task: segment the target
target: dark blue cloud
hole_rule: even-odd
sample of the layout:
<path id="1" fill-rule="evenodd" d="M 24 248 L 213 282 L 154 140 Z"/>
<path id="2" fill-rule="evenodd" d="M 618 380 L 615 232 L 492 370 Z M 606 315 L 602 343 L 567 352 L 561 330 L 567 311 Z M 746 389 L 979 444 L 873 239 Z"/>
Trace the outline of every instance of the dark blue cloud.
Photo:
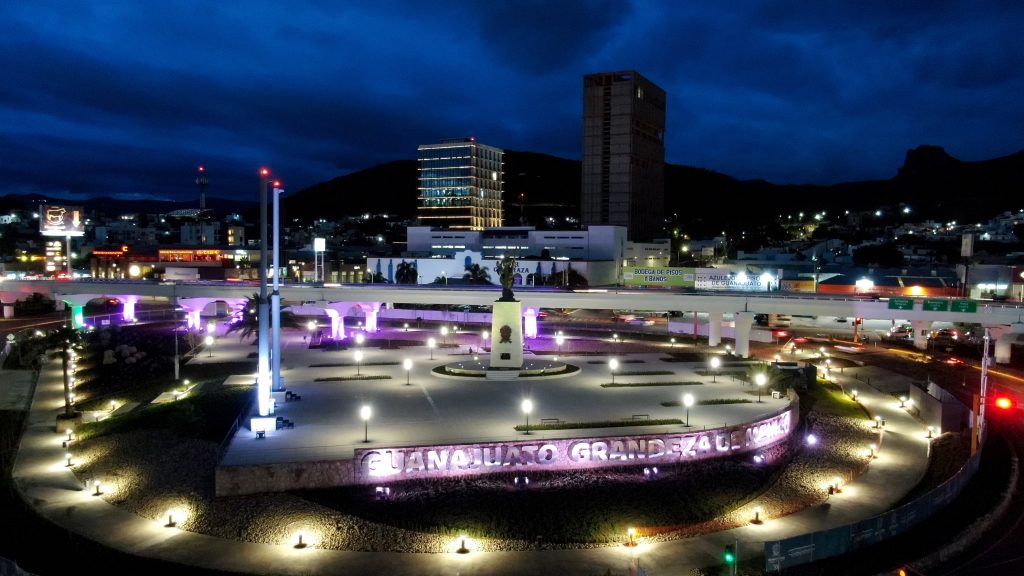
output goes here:
<path id="1" fill-rule="evenodd" d="M 414 157 L 417 144 L 470 134 L 498 147 L 580 157 L 582 75 L 603 70 L 636 69 L 668 91 L 667 160 L 714 169 L 742 178 L 762 178 L 779 182 L 829 182 L 892 176 L 907 149 L 923 143 L 939 144 L 968 161 L 1008 154 L 1020 149 L 1024 115 L 1019 95 L 1024 93 L 1024 4 L 994 2 L 982 10 L 966 3 L 858 3 L 740 2 L 721 6 L 643 1 L 521 2 L 233 3 L 190 1 L 167 3 L 5 3 L 0 12 L 9 29 L 0 38 L 5 80 L 0 86 L 1 192 L 145 194 L 163 197 L 192 197 L 193 168 L 201 163 L 211 167 L 211 193 L 242 198 L 254 194 L 256 167 L 267 164 L 294 189 L 381 162 Z"/>

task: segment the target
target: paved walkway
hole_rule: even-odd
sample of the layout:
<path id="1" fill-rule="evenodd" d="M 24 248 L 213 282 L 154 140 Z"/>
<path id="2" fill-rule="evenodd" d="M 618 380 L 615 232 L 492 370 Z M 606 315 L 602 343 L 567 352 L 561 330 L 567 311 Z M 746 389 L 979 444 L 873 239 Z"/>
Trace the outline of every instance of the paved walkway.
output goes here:
<path id="1" fill-rule="evenodd" d="M 39 513 L 60 525 L 111 548 L 188 565 L 253 574 L 288 574 L 335 573 L 407 575 L 441 574 L 453 575 L 585 574 L 626 573 L 637 560 L 650 576 L 685 573 L 689 568 L 719 564 L 723 545 L 739 539 L 741 562 L 760 553 L 762 542 L 844 524 L 884 512 L 916 484 L 927 466 L 927 445 L 922 424 L 907 414 L 891 396 L 858 382 L 861 402 L 874 414 L 882 415 L 887 420 L 883 449 L 868 471 L 846 487 L 841 495 L 832 498 L 829 506 L 816 506 L 784 518 L 695 538 L 628 548 L 621 546 L 581 550 L 454 554 L 414 554 L 376 553 L 293 548 L 292 544 L 262 545 L 217 538 L 164 527 L 163 522 L 146 519 L 113 506 L 90 494 L 65 465 L 63 436 L 54 432 L 55 416 L 60 412 L 62 389 L 59 364 L 52 363 L 44 367 L 30 409 L 29 424 L 19 450 L 13 476 L 26 501 L 32 503 Z M 543 516 L 538 512 L 537 524 L 543 524 Z"/>

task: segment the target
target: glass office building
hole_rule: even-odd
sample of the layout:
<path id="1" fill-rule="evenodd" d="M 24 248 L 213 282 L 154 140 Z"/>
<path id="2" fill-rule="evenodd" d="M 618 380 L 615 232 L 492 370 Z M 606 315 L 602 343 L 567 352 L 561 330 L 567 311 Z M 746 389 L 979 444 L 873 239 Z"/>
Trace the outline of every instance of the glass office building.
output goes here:
<path id="1" fill-rule="evenodd" d="M 473 137 L 444 140 L 440 143 L 418 146 L 419 207 L 418 220 L 421 225 L 439 228 L 466 230 L 481 230 L 502 225 L 503 215 L 503 175 L 502 150 L 477 143 Z"/>

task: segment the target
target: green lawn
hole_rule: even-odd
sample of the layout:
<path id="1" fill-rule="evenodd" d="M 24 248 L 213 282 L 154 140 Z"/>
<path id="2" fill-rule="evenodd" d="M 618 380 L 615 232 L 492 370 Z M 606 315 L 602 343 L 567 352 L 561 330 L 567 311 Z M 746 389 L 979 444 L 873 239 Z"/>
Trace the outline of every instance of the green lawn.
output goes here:
<path id="1" fill-rule="evenodd" d="M 840 389 L 834 385 L 818 379 L 815 385 L 809 386 L 806 392 L 801 393 L 801 411 L 803 415 L 812 408 L 820 414 L 829 414 L 856 419 L 862 419 L 868 416 L 867 412 L 861 405 L 842 393 Z"/>

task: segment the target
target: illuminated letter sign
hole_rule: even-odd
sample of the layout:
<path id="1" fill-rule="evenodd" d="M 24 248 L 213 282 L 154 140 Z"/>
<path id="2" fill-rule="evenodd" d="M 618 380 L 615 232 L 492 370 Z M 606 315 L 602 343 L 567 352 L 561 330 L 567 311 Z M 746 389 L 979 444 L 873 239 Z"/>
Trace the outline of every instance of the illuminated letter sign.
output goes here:
<path id="1" fill-rule="evenodd" d="M 552 439 L 545 442 L 516 442 L 461 445 L 356 449 L 355 454 L 356 483 L 369 483 L 384 479 L 400 479 L 456 476 L 541 468 L 548 470 L 568 470 L 650 463 L 656 465 L 699 460 L 752 451 L 772 445 L 788 437 L 794 425 L 795 409 L 790 409 L 766 419 L 746 424 L 680 434 L 564 439 Z"/>

